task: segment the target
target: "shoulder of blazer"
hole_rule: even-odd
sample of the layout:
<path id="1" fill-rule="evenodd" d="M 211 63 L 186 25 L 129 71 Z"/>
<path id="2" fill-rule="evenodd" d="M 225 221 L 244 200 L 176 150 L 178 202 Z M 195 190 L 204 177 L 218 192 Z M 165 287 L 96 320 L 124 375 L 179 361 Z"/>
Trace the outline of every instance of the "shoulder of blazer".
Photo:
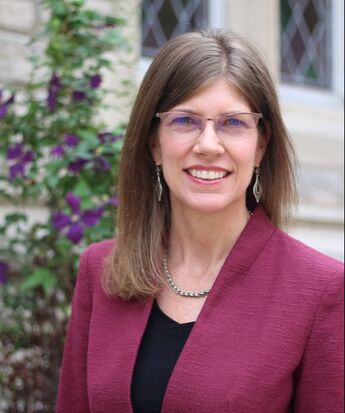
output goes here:
<path id="1" fill-rule="evenodd" d="M 93 291 L 95 287 L 100 287 L 100 281 L 104 270 L 105 264 L 107 258 L 110 254 L 115 244 L 116 246 L 116 240 L 112 239 L 90 244 L 83 252 L 80 258 L 79 269 L 79 276 L 88 280 L 87 282 Z"/>
<path id="2" fill-rule="evenodd" d="M 344 263 L 338 260 L 316 250 L 291 236 L 277 228 L 276 227 L 273 235 L 269 242 L 270 246 L 275 249 L 280 258 L 282 265 L 285 264 L 292 270 L 297 269 L 299 274 L 303 274 L 327 281 L 333 278 L 344 278 Z"/>

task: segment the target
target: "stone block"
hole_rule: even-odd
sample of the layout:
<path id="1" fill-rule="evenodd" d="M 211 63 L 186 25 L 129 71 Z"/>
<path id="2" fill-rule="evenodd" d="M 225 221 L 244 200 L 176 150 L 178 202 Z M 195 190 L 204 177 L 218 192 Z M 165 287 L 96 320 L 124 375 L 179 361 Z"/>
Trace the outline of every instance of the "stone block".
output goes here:
<path id="1" fill-rule="evenodd" d="M 20 33 L 30 33 L 35 29 L 36 19 L 35 6 L 33 0 L 0 0 L 0 28 L 3 29 Z"/>
<path id="2" fill-rule="evenodd" d="M 28 81 L 31 69 L 31 63 L 27 60 L 30 53 L 28 45 L 29 38 L 30 37 L 22 34 L 0 31 L 1 46 L 0 51 L 0 84 L 22 84 Z"/>

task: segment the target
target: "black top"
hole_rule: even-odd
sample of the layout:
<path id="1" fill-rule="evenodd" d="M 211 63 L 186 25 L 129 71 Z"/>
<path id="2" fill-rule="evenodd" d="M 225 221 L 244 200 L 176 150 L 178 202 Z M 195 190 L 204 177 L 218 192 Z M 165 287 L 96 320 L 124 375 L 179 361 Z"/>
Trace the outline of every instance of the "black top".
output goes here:
<path id="1" fill-rule="evenodd" d="M 163 313 L 155 300 L 153 306 L 148 322 L 139 350 L 132 380 L 131 395 L 134 413 L 160 413 L 165 391 L 170 377 L 177 360 L 194 324 L 194 322 L 180 324 Z"/>

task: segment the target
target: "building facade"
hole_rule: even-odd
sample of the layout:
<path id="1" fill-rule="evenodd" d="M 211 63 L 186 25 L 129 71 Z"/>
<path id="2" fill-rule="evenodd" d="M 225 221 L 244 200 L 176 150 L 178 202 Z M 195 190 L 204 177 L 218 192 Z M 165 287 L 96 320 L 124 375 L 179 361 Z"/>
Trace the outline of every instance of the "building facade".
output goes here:
<path id="1" fill-rule="evenodd" d="M 343 259 L 343 230 L 344 224 L 343 203 L 344 89 L 343 79 L 344 67 L 344 4 L 342 0 L 116 0 L 87 0 L 88 5 L 106 13 L 123 16 L 128 20 L 124 33 L 130 40 L 133 46 L 131 55 L 119 65 L 117 56 L 117 71 L 106 75 L 107 85 L 120 87 L 125 78 L 136 79 L 132 93 L 119 103 L 117 112 L 103 113 L 110 126 L 114 121 L 127 119 L 136 88 L 159 47 L 168 39 L 184 31 L 211 27 L 234 31 L 244 34 L 253 39 L 264 54 L 276 82 L 286 124 L 295 145 L 299 161 L 298 182 L 300 202 L 290 233 L 307 244 L 327 254 Z M 27 60 L 27 41 L 44 19 L 44 14 L 37 0 L 0 0 L 0 35 L 2 46 L 0 52 L 0 86 L 6 84 L 18 85 L 29 80 L 30 66 Z M 44 212 L 39 204 L 28 206 L 33 220 L 38 219 Z M 10 207 L 0 200 L 0 218 Z"/>

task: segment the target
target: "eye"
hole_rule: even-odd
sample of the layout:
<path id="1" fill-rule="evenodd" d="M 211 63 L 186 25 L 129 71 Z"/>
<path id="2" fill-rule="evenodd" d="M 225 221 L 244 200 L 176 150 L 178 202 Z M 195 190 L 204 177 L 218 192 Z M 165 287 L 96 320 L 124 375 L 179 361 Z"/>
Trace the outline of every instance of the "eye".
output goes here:
<path id="1" fill-rule="evenodd" d="M 198 124 L 197 120 L 194 118 L 190 116 L 182 115 L 176 115 L 172 117 L 170 124 L 173 126 L 194 126 Z"/>
<path id="2" fill-rule="evenodd" d="M 236 117 L 232 116 L 225 119 L 224 118 L 223 126 L 226 127 L 246 127 L 247 125 L 245 121 L 240 117 Z"/>

